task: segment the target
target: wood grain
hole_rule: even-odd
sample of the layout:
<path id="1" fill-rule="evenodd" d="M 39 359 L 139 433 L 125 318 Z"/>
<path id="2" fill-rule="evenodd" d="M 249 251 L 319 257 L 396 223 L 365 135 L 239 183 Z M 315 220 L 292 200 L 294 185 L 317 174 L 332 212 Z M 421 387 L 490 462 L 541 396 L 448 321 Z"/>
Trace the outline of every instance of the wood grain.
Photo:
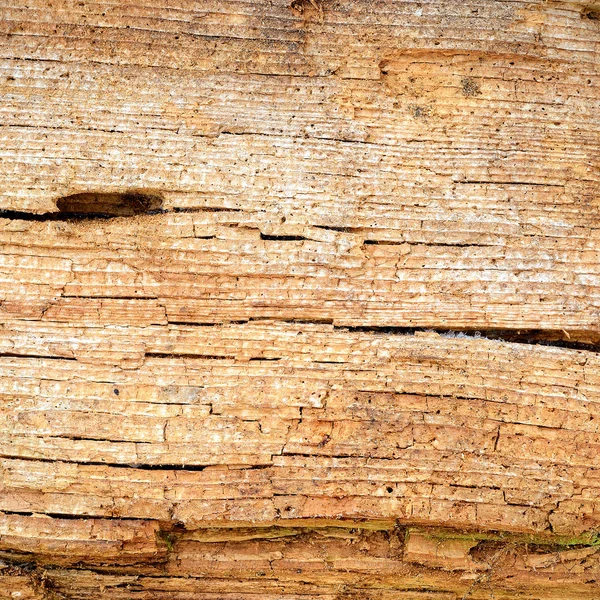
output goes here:
<path id="1" fill-rule="evenodd" d="M 96 598 L 170 600 L 254 598 L 281 599 L 589 599 L 598 595 L 600 332 L 599 242 L 600 154 L 600 5 L 595 1 L 447 0 L 180 0 L 141 2 L 10 0 L 0 11 L 0 598 L 51 600 Z"/>

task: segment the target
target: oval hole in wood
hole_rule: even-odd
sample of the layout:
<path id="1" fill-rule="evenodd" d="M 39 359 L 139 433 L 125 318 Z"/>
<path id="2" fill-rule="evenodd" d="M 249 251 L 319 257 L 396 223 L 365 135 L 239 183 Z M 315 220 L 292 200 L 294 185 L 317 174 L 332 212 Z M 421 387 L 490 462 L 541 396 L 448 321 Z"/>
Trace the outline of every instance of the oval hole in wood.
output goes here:
<path id="1" fill-rule="evenodd" d="M 61 215 L 94 217 L 124 217 L 140 214 L 158 212 L 162 206 L 162 200 L 159 195 L 134 192 L 126 193 L 82 193 L 66 196 L 57 200 L 56 205 Z"/>

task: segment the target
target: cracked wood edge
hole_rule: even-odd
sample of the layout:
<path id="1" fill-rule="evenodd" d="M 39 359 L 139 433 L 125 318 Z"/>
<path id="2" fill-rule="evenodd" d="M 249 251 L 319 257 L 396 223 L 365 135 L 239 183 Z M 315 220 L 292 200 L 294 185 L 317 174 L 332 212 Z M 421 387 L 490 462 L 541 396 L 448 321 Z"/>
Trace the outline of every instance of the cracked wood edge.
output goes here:
<path id="1" fill-rule="evenodd" d="M 373 531 L 332 528 L 289 529 L 209 530 L 195 532 L 167 532 L 156 537 L 162 554 L 154 561 L 116 567 L 107 565 L 73 568 L 60 564 L 46 565 L 43 558 L 38 566 L 25 563 L 0 570 L 0 594 L 19 589 L 28 598 L 95 598 L 100 591 L 103 597 L 121 599 L 137 596 L 171 599 L 192 597 L 204 600 L 260 597 L 275 600 L 286 598 L 351 599 L 361 596 L 380 600 L 395 599 L 469 598 L 474 599 L 507 598 L 583 599 L 593 597 L 597 592 L 594 574 L 598 568 L 598 545 L 577 546 L 578 539 L 547 545 L 541 540 L 424 529 Z"/>
<path id="2" fill-rule="evenodd" d="M 10 598 L 118 598 L 247 597 L 384 598 L 593 597 L 597 592 L 597 389 L 598 295 L 597 291 L 598 103 L 598 22 L 595 2 L 283 2 L 210 2 L 120 6 L 60 1 L 51 7 L 34 2 L 0 8 L 0 78 L 2 126 L 0 244 L 1 534 L 0 596 Z M 160 214 L 102 221 L 48 218 L 66 196 L 81 193 L 145 193 L 163 201 Z M 464 337 L 398 334 L 426 327 L 465 330 L 521 341 L 562 340 L 557 349 Z"/>

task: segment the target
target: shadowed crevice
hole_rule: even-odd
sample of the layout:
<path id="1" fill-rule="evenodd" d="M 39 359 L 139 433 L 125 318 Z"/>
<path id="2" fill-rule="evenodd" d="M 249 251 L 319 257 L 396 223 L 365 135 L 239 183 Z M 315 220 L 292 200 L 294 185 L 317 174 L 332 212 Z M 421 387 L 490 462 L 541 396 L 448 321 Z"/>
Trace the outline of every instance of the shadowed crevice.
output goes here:
<path id="1" fill-rule="evenodd" d="M 144 193 L 136 191 L 124 193 L 100 193 L 94 192 L 69 195 L 56 200 L 57 211 L 41 214 L 31 213 L 24 211 L 0 210 L 0 218 L 5 218 L 17 220 L 42 221 L 66 221 L 98 219 L 107 219 L 119 217 L 128 217 L 143 214 L 154 214 L 162 212 L 162 198 L 154 193 Z"/>
<path id="2" fill-rule="evenodd" d="M 134 192 L 136 193 L 87 193 L 70 195 L 57 200 L 56 205 L 61 215 L 71 215 L 111 217 L 123 217 L 149 213 L 162 209 L 162 199 L 157 195 Z"/>

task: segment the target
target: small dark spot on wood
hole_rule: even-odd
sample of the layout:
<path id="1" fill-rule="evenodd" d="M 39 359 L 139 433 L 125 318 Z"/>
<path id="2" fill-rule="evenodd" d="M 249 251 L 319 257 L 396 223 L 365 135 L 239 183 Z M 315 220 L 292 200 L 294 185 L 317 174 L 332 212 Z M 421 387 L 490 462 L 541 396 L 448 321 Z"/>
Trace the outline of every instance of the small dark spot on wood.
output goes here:
<path id="1" fill-rule="evenodd" d="M 480 86 L 474 79 L 470 77 L 466 77 L 461 80 L 462 94 L 466 97 L 471 97 L 476 96 L 481 94 Z"/>
<path id="2" fill-rule="evenodd" d="M 419 119 L 426 120 L 430 115 L 431 111 L 429 107 L 424 107 L 416 105 L 411 105 L 410 110 L 412 115 L 415 119 Z"/>
<path id="3" fill-rule="evenodd" d="M 332 440 L 330 436 L 326 434 L 323 438 L 318 444 L 318 447 L 323 447 Z"/>

